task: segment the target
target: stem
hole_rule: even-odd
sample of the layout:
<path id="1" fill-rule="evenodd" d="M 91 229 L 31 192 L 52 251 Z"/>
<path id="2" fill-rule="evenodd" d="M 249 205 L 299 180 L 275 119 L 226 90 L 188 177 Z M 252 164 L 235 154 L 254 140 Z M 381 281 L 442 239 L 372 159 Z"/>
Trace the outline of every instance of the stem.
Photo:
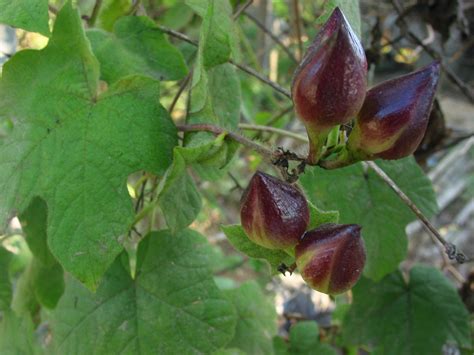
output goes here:
<path id="1" fill-rule="evenodd" d="M 467 261 L 466 256 L 462 252 L 458 252 L 455 245 L 445 240 L 431 223 L 424 215 L 421 211 L 415 204 L 398 186 L 376 163 L 368 160 L 365 164 L 375 171 L 380 178 L 386 183 L 415 214 L 417 217 L 423 224 L 426 228 L 445 248 L 446 253 L 450 259 L 455 259 L 459 263 L 463 263 Z"/>
<path id="2" fill-rule="evenodd" d="M 310 165 L 317 165 L 323 153 L 325 143 L 329 132 L 323 131 L 314 130 L 308 127 L 306 127 L 309 140 L 309 151 L 307 159 L 307 163 Z"/>
<path id="3" fill-rule="evenodd" d="M 240 15 L 251 5 L 252 5 L 253 1 L 254 0 L 249 0 L 243 5 L 234 13 L 232 17 L 234 21 L 237 20 Z"/>
<path id="4" fill-rule="evenodd" d="M 266 132 L 275 133 L 282 136 L 286 136 L 294 139 L 303 141 L 304 142 L 308 142 L 308 141 L 305 137 L 300 135 L 301 134 L 294 133 L 290 131 L 277 128 L 269 126 L 256 125 L 252 124 L 246 124 L 242 123 L 237 126 L 241 129 L 246 130 L 259 131 Z"/>
<path id="5" fill-rule="evenodd" d="M 303 49 L 302 36 L 301 29 L 300 24 L 301 26 L 301 21 L 299 7 L 299 1 L 297 0 L 293 0 L 292 3 L 293 3 L 293 7 L 295 18 L 295 24 L 296 34 L 298 45 L 298 51 L 299 49 L 298 56 L 301 61 L 303 54 Z"/>
<path id="6" fill-rule="evenodd" d="M 230 63 L 242 71 L 256 78 L 271 87 L 276 91 L 285 96 L 291 99 L 291 93 L 280 85 L 269 79 L 260 74 L 251 68 L 241 64 L 237 63 L 230 59 L 229 62 Z M 198 43 L 187 36 L 177 31 L 167 28 L 163 26 L 157 26 L 161 31 L 169 35 L 184 41 L 195 46 L 198 46 Z"/>
<path id="7" fill-rule="evenodd" d="M 99 14 L 102 3 L 102 0 L 96 0 L 92 13 L 88 21 L 88 25 L 89 27 L 93 27 L 94 26 L 96 21 Z"/>

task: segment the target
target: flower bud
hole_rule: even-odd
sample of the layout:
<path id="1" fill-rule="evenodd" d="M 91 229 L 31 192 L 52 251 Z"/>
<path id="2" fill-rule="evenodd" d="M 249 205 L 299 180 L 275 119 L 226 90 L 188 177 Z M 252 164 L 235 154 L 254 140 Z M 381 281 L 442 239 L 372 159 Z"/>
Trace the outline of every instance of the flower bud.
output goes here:
<path id="1" fill-rule="evenodd" d="M 310 147 L 309 162 L 313 164 L 317 163 L 328 133 L 332 127 L 349 122 L 357 113 L 361 107 L 365 97 L 366 89 L 367 62 L 362 45 L 339 8 L 336 8 L 316 37 L 295 72 L 292 87 L 292 96 L 297 114 L 306 127 L 310 141 Z"/>
<path id="2" fill-rule="evenodd" d="M 359 113 L 353 130 L 349 137 L 348 144 L 348 152 L 359 160 L 367 160 L 381 158 L 390 160 L 403 158 L 413 153 L 421 142 L 425 133 L 440 73 L 440 62 L 435 62 L 419 70 L 398 78 L 384 82 L 368 91 L 363 107 Z"/>
<path id="3" fill-rule="evenodd" d="M 309 209 L 306 199 L 300 190 L 294 186 L 262 172 L 256 172 L 250 182 L 242 197 L 241 206 L 241 220 L 242 226 L 250 239 L 257 244 L 270 249 L 285 249 L 294 247 L 300 240 L 306 229 L 309 223 Z"/>
<path id="4" fill-rule="evenodd" d="M 332 295 L 342 293 L 353 287 L 359 278 L 364 268 L 366 257 L 364 243 L 360 234 L 361 226 L 354 224 L 348 224 L 344 225 L 336 224 L 325 224 L 315 229 L 306 232 L 301 241 L 296 247 L 295 252 L 297 266 L 305 282 L 312 288 L 318 291 Z"/>

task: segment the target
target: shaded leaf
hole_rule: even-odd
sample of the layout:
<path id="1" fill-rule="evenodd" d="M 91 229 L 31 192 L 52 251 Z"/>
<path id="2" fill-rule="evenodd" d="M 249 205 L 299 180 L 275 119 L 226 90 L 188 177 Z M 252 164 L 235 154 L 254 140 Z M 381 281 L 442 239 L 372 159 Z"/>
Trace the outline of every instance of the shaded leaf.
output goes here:
<path id="1" fill-rule="evenodd" d="M 277 331 L 277 317 L 273 303 L 262 293 L 259 285 L 255 282 L 251 281 L 244 284 L 238 288 L 224 291 L 225 294 L 234 305 L 237 311 L 238 319 L 235 336 L 227 346 L 242 349 L 247 354 L 268 354 L 272 352 L 272 340 Z"/>
<path id="2" fill-rule="evenodd" d="M 66 354 L 83 353 L 114 353 L 145 354 L 152 353 L 167 354 L 210 353 L 222 347 L 232 339 L 235 330 L 236 316 L 233 306 L 215 286 L 209 266 L 207 254 L 210 247 L 206 240 L 197 232 L 186 230 L 177 235 L 172 235 L 166 231 L 150 234 L 147 250 L 137 252 L 145 258 L 134 281 L 122 265 L 120 258 L 115 261 L 94 295 L 74 279 L 68 279 L 66 291 L 57 308 L 51 315 L 51 324 L 57 352 Z"/>
<path id="3" fill-rule="evenodd" d="M 97 29 L 87 31 L 87 36 L 91 42 L 92 48 L 101 65 L 101 76 L 105 81 L 112 83 L 128 75 L 143 75 L 159 80 L 179 80 L 187 74 L 187 70 L 182 53 L 168 42 L 163 33 L 157 28 L 152 20 L 147 17 L 139 16 L 121 17 L 115 24 L 113 34 Z"/>
<path id="4" fill-rule="evenodd" d="M 9 309 L 11 304 L 12 296 L 12 286 L 10 281 L 9 272 L 9 266 L 12 258 L 12 254 L 2 247 L 0 245 L 0 311 L 4 311 Z"/>
<path id="5" fill-rule="evenodd" d="M 30 317 L 20 317 L 11 311 L 3 312 L 1 323 L 0 321 L 0 353 L 3 355 L 16 355 L 20 354 L 22 355 L 39 354 L 43 353 L 38 342 L 35 338 L 33 322 Z"/>
<path id="6" fill-rule="evenodd" d="M 458 296 L 456 291 L 446 278 L 436 269 L 418 266 L 411 270 L 408 281 L 405 280 L 401 272 L 397 271 L 387 276 L 380 283 L 375 283 L 363 277 L 353 290 L 354 299 L 352 306 L 344 319 L 343 328 L 345 337 L 353 343 L 359 343 L 373 342 L 376 347 L 375 353 L 382 354 L 405 354 L 410 355 L 439 354 L 444 343 L 453 339 L 459 346 L 470 347 L 471 343 L 468 312 Z"/>

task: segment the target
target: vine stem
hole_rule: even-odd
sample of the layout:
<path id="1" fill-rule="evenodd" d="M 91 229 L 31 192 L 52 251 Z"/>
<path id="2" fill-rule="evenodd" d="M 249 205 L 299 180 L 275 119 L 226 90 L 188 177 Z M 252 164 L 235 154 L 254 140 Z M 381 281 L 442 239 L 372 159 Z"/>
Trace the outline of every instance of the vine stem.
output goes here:
<path id="1" fill-rule="evenodd" d="M 450 259 L 455 259 L 459 263 L 463 263 L 467 260 L 466 256 L 462 253 L 457 251 L 455 245 L 445 240 L 438 231 L 428 219 L 416 205 L 398 186 L 375 162 L 371 161 L 363 162 L 378 174 L 377 175 L 399 196 L 399 197 L 404 203 L 406 205 L 414 212 L 417 217 L 431 234 L 433 236 L 444 246 L 446 253 Z"/>

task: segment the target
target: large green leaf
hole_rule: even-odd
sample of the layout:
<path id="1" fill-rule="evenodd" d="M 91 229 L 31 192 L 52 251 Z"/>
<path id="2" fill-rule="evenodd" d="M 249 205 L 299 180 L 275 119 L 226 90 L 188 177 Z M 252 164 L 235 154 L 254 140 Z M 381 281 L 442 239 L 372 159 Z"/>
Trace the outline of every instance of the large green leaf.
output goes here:
<path id="1" fill-rule="evenodd" d="M 140 77 L 129 77 L 113 85 L 105 92 L 98 94 L 99 73 L 97 61 L 90 51 L 78 13 L 67 3 L 58 15 L 53 35 L 47 47 L 41 51 L 22 51 L 5 64 L 0 85 L 0 115 L 14 118 L 15 128 L 0 147 L 0 221 L 4 220 L 13 207 L 20 211 L 24 210 L 34 196 L 41 196 L 48 204 L 48 243 L 53 254 L 66 269 L 90 287 L 95 288 L 101 276 L 123 248 L 117 239 L 126 233 L 134 215 L 131 201 L 126 188 L 126 179 L 129 174 L 142 169 L 162 175 L 171 162 L 172 149 L 177 143 L 176 129 L 157 99 L 159 85 L 156 81 Z"/>
<path id="2" fill-rule="evenodd" d="M 0 0 L 0 23 L 6 24 L 33 32 L 38 32 L 49 37 L 50 33 L 48 22 L 49 22 L 48 7 L 48 0 Z"/>
<path id="3" fill-rule="evenodd" d="M 65 294 L 50 319 L 57 352 L 63 354 L 91 353 L 104 354 L 190 354 L 209 353 L 222 347 L 230 341 L 234 334 L 236 322 L 235 309 L 214 283 L 208 261 L 209 245 L 203 236 L 194 231 L 186 230 L 177 235 L 172 235 L 166 231 L 150 234 L 147 243 L 140 243 L 138 255 L 144 258 L 134 281 L 129 276 L 119 257 L 106 274 L 95 295 L 73 279 L 68 280 Z"/>
<path id="4" fill-rule="evenodd" d="M 241 349 L 247 354 L 270 354 L 272 351 L 272 338 L 276 335 L 277 329 L 277 317 L 273 303 L 263 294 L 258 284 L 254 282 L 247 282 L 238 288 L 224 291 L 227 296 L 232 302 L 236 308 L 238 317 L 236 332 L 234 337 L 228 346 Z"/>
<path id="5" fill-rule="evenodd" d="M 5 249 L 0 245 L 0 311 L 4 311 L 10 308 L 12 297 L 12 286 L 10 281 L 9 272 L 9 267 L 11 260 L 12 254 Z"/>
<path id="6" fill-rule="evenodd" d="M 436 269 L 424 267 L 415 267 L 410 271 L 409 279 L 405 280 L 401 272 L 397 271 L 387 276 L 380 283 L 375 283 L 363 277 L 353 290 L 354 299 L 353 304 L 346 316 L 343 325 L 343 330 L 346 338 L 356 344 L 374 343 L 376 347 L 375 353 L 388 355 L 392 354 L 421 355 L 440 354 L 443 344 L 448 341 L 453 341 L 462 346 L 467 347 L 471 346 L 469 323 L 469 316 L 455 289 L 441 273 Z"/>
<path id="7" fill-rule="evenodd" d="M 364 239 L 367 251 L 367 263 L 364 271 L 365 275 L 377 280 L 396 269 L 400 261 L 405 258 L 407 249 L 407 241 L 404 230 L 406 225 L 416 217 L 407 206 L 403 204 L 397 195 L 371 170 L 365 170 L 361 163 L 349 167 L 328 171 L 317 168 L 309 168 L 301 179 L 302 184 L 307 193 L 308 198 L 318 205 L 325 209 L 339 209 L 341 223 L 356 223 L 362 225 L 362 235 Z M 432 216 L 437 208 L 435 196 L 430 182 L 417 165 L 413 158 L 407 158 L 402 160 L 388 162 L 384 161 L 377 162 L 400 187 L 418 206 L 428 216 Z"/>
<path id="8" fill-rule="evenodd" d="M 101 76 L 105 81 L 112 83 L 128 75 L 138 74 L 151 77 L 158 80 L 177 80 L 182 78 L 188 73 L 182 54 L 173 46 L 167 40 L 163 34 L 148 17 L 130 16 L 119 19 L 115 24 L 113 34 L 97 29 L 89 30 L 87 34 L 92 46 L 93 50 L 101 65 Z"/>

